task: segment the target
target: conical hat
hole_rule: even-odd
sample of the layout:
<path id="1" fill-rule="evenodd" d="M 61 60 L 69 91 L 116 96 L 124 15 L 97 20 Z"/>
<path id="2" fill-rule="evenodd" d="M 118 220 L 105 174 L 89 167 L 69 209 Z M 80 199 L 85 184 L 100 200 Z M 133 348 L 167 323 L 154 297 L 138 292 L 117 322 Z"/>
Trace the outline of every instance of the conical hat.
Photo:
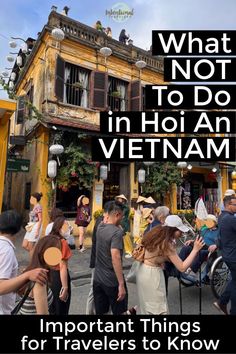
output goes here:
<path id="1" fill-rule="evenodd" d="M 151 204 L 155 204 L 156 203 L 154 199 L 150 196 L 144 200 L 145 202 L 146 203 Z"/>
<path id="2" fill-rule="evenodd" d="M 148 218 L 151 213 L 153 210 L 154 209 L 148 208 L 144 208 L 142 212 L 142 215 L 144 219 Z"/>
<path id="3" fill-rule="evenodd" d="M 142 196 L 139 196 L 136 202 L 136 203 L 140 203 L 144 201 L 145 201 L 146 198 Z"/>
<path id="4" fill-rule="evenodd" d="M 127 202 L 127 199 L 124 194 L 122 194 L 115 197 L 115 199 L 116 199 L 120 198 L 126 200 Z"/>

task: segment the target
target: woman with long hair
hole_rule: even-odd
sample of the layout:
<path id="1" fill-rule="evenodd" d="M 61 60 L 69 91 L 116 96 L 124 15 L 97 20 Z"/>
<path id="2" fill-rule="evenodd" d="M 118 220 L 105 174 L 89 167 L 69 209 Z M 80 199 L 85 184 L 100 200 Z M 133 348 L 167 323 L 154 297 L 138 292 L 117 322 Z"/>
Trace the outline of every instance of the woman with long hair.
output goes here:
<path id="1" fill-rule="evenodd" d="M 51 288 L 53 295 L 53 301 L 50 307 L 50 314 L 61 315 L 68 315 L 69 311 L 71 296 L 71 288 L 70 277 L 68 269 L 68 261 L 72 254 L 67 242 L 64 237 L 68 232 L 69 225 L 64 217 L 58 217 L 54 222 L 51 233 L 45 238 L 55 237 L 58 238 L 61 246 L 62 259 L 59 265 L 55 267 L 51 272 Z"/>
<path id="2" fill-rule="evenodd" d="M 144 262 L 140 264 L 140 266 L 137 272 L 137 286 L 139 302 L 139 314 L 151 314 L 156 315 L 168 313 L 168 307 L 166 293 L 165 281 L 163 272 L 164 262 L 170 260 L 180 272 L 184 272 L 189 267 L 199 251 L 204 245 L 201 238 L 199 238 L 195 241 L 192 252 L 183 262 L 179 257 L 176 250 L 176 239 L 180 237 L 184 226 L 179 218 L 178 222 L 171 224 L 174 226 L 157 226 L 152 229 L 143 236 L 142 243 L 145 249 Z M 177 215 L 171 215 L 176 219 Z"/>
<path id="3" fill-rule="evenodd" d="M 42 268 L 48 270 L 48 283 L 43 285 L 36 283 L 20 309 L 19 314 L 26 315 L 31 315 L 36 314 L 45 315 L 49 314 L 49 307 L 52 303 L 53 299 L 53 295 L 50 288 L 52 279 L 51 274 L 53 268 L 48 265 L 44 259 L 44 255 L 46 250 L 51 247 L 55 247 L 61 250 L 60 238 L 56 237 L 52 236 L 53 237 L 42 237 L 36 245 L 29 265 L 24 272 L 26 272 L 38 268 Z M 21 290 L 25 290 L 26 286 L 24 286 Z"/>
<path id="4" fill-rule="evenodd" d="M 91 213 L 89 205 L 89 199 L 84 195 L 82 195 L 78 198 L 77 203 L 77 214 L 76 218 L 75 223 L 78 227 L 79 237 L 79 252 L 81 252 L 81 253 L 85 251 L 84 244 L 84 240 L 87 226 L 88 226 L 91 220 Z"/>
<path id="5" fill-rule="evenodd" d="M 43 195 L 42 193 L 36 193 L 38 192 L 31 194 L 30 203 L 33 206 L 33 210 L 29 213 L 29 222 L 27 226 L 26 227 L 26 232 L 22 245 L 23 248 L 27 250 L 30 254 L 32 257 L 32 253 L 37 241 L 39 240 L 41 232 L 42 227 L 42 208 L 40 204 L 40 201 Z"/>

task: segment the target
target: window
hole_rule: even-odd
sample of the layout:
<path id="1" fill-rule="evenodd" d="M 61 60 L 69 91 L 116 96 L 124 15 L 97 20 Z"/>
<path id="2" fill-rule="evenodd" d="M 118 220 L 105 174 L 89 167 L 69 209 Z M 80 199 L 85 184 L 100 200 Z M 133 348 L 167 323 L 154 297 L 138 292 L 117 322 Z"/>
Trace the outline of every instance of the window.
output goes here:
<path id="1" fill-rule="evenodd" d="M 127 100 L 128 94 L 127 92 L 128 88 L 128 83 L 124 81 L 111 77 L 109 77 L 108 80 L 108 99 L 107 97 L 108 102 L 108 106 L 110 110 L 117 111 L 124 111 L 128 110 L 128 98 Z"/>
<path id="2" fill-rule="evenodd" d="M 67 103 L 87 108 L 89 107 L 89 80 L 90 72 L 87 70 L 73 64 L 65 63 L 64 86 L 64 102 Z"/>

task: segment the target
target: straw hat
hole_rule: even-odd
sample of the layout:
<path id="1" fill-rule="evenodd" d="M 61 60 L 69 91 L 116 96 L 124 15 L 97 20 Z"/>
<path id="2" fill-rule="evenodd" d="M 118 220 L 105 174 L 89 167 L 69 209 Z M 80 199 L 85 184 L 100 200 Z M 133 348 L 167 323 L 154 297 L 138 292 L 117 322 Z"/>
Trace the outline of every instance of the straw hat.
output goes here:
<path id="1" fill-rule="evenodd" d="M 124 194 L 122 194 L 115 197 L 115 199 L 116 199 L 120 198 L 125 200 L 126 202 L 127 200 L 127 199 Z"/>
<path id="2" fill-rule="evenodd" d="M 146 198 L 142 196 L 139 196 L 136 202 L 136 203 L 140 203 L 144 201 L 145 201 Z"/>
<path id="3" fill-rule="evenodd" d="M 144 208 L 142 212 L 142 215 L 144 219 L 147 219 L 150 215 L 152 213 L 153 209 L 149 208 Z"/>
<path id="4" fill-rule="evenodd" d="M 154 204 L 157 202 L 150 196 L 143 201 L 146 203 L 150 204 Z"/>

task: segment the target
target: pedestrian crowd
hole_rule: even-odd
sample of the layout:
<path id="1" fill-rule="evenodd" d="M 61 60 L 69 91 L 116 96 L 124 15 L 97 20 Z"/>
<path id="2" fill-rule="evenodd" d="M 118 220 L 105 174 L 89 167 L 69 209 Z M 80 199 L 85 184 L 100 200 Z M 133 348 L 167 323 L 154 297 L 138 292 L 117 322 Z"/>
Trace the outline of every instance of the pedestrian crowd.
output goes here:
<path id="1" fill-rule="evenodd" d="M 207 215 L 206 220 L 201 220 L 198 231 L 199 235 L 193 240 L 186 241 L 181 250 L 177 252 L 177 243 L 184 233 L 188 232 L 189 228 L 178 215 L 170 215 L 170 210 L 165 206 L 156 206 L 156 202 L 150 197 L 139 196 L 136 202 L 135 208 L 129 209 L 128 200 L 124 194 L 116 196 L 115 200 L 105 203 L 103 215 L 97 218 L 92 235 L 92 244 L 90 266 L 92 270 L 91 285 L 87 301 L 86 314 L 136 314 L 164 315 L 169 313 L 167 297 L 168 293 L 168 279 L 170 275 L 196 273 L 208 255 L 220 249 L 224 261 L 228 267 L 231 275 L 225 290 L 218 301 L 214 303 L 215 307 L 224 314 L 229 314 L 227 304 L 231 303 L 230 315 L 236 314 L 236 240 L 235 236 L 236 228 L 236 196 L 234 190 L 227 190 L 224 196 L 222 210 L 218 220 L 215 215 Z M 9 210 L 0 214 L 0 314 L 6 314 L 15 313 L 16 297 L 16 291 L 22 300 L 18 303 L 17 314 L 40 314 L 65 315 L 69 313 L 71 294 L 71 282 L 68 267 L 68 261 L 72 255 L 71 248 L 75 248 L 75 244 L 71 240 L 72 229 L 66 220 L 61 210 L 54 208 L 51 213 L 50 222 L 46 228 L 45 237 L 41 237 L 43 211 L 40 202 L 42 193 L 35 193 L 31 195 L 30 202 L 33 208 L 29 215 L 29 222 L 26 226 L 26 231 L 22 246 L 29 252 L 29 263 L 21 275 L 17 275 L 18 263 L 15 255 L 14 236 L 21 228 L 22 220 L 16 211 Z M 86 229 L 91 220 L 89 200 L 84 194 L 77 199 L 77 214 L 75 222 L 78 228 L 79 236 L 79 252 L 85 252 L 84 241 Z M 134 308 L 128 308 L 128 292 L 126 283 L 129 279 L 133 276 L 137 287 L 138 305 Z M 126 258 L 134 257 L 134 262 L 126 279 L 124 275 L 122 264 L 123 252 Z M 130 214 L 133 214 L 132 242 L 130 228 Z"/>

